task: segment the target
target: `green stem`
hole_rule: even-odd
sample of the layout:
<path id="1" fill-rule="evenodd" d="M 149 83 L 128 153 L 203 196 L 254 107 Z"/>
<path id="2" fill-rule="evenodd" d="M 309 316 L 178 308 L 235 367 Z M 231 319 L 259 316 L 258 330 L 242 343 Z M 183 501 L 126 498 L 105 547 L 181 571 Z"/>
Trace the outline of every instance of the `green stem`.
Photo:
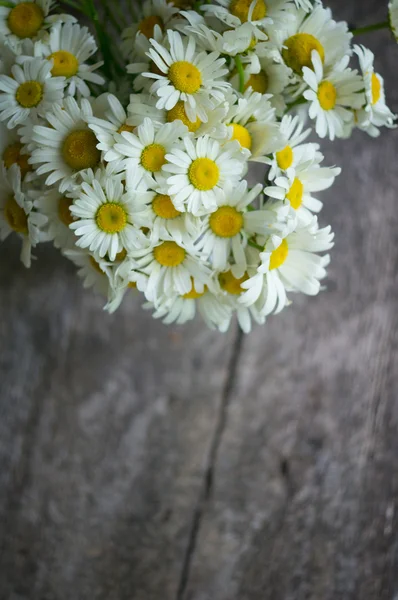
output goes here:
<path id="1" fill-rule="evenodd" d="M 264 251 L 264 247 L 261 246 L 250 240 L 248 241 L 248 245 L 262 252 Z"/>
<path id="2" fill-rule="evenodd" d="M 385 21 L 383 22 L 382 22 L 367 26 L 359 28 L 354 29 L 350 32 L 354 35 L 358 35 L 366 33 L 383 29 L 391 27 L 390 26 L 389 21 Z"/>
<path id="3" fill-rule="evenodd" d="M 239 78 L 239 89 L 240 93 L 244 94 L 245 84 L 245 75 L 244 70 L 241 59 L 239 55 L 235 55 L 235 63 L 237 70 Z"/>

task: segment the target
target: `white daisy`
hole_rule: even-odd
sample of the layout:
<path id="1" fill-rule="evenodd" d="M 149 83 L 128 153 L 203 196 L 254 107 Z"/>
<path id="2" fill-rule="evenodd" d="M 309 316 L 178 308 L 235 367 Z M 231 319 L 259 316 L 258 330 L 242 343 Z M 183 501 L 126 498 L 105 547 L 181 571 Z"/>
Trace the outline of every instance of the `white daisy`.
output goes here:
<path id="1" fill-rule="evenodd" d="M 242 284 L 250 278 L 247 272 L 240 277 L 235 276 L 234 272 L 234 268 L 230 266 L 226 271 L 219 273 L 218 278 L 220 293 L 231 309 L 236 314 L 240 328 L 246 333 L 250 332 L 252 328 L 252 321 L 258 324 L 265 324 L 265 316 L 260 314 L 255 305 L 247 307 L 238 301 L 245 292 Z M 229 323 L 224 325 L 223 331 L 227 330 L 229 326 Z"/>
<path id="2" fill-rule="evenodd" d="M 237 186 L 228 181 L 222 193 L 217 200 L 217 209 L 208 216 L 204 222 L 202 235 L 196 245 L 204 258 L 211 261 L 212 267 L 218 271 L 225 269 L 229 261 L 231 253 L 236 264 L 234 273 L 236 277 L 241 277 L 247 268 L 246 262 L 245 249 L 248 237 L 258 234 L 264 235 L 269 232 L 270 226 L 275 219 L 275 213 L 267 210 L 247 210 L 248 206 L 255 200 L 262 190 L 262 184 L 257 184 L 252 190 L 248 190 L 247 181 L 241 181 Z"/>
<path id="3" fill-rule="evenodd" d="M 125 188 L 122 182 L 122 175 L 118 176 L 109 172 L 109 169 L 99 169 L 94 173 L 90 170 L 85 174 L 83 183 L 71 191 L 70 195 L 74 200 L 69 210 L 75 219 L 70 223 L 70 227 L 79 238 L 76 242 L 77 247 L 88 248 L 92 252 L 97 252 L 101 258 L 108 254 L 111 261 L 115 260 L 116 254 L 124 250 L 129 251 L 141 247 L 145 242 L 145 238 L 139 228 L 140 224 L 135 222 L 132 215 L 133 206 L 131 193 Z"/>
<path id="4" fill-rule="evenodd" d="M 73 205 L 73 200 L 62 194 L 56 189 L 49 189 L 45 191 L 36 192 L 34 205 L 40 213 L 47 217 L 46 232 L 48 240 L 52 240 L 57 248 L 65 249 L 74 247 L 77 239 L 74 233 L 69 226 L 75 220 L 69 208 Z"/>
<path id="5" fill-rule="evenodd" d="M 150 71 L 158 74 L 162 74 L 148 53 L 152 47 L 151 42 L 145 35 L 138 33 L 136 36 L 134 43 L 133 53 L 128 57 L 131 62 L 126 67 L 127 73 L 134 75 L 133 87 L 138 92 L 144 91 L 147 92 L 152 84 L 151 80 L 143 76 L 145 72 Z M 155 27 L 153 38 L 155 41 L 162 45 L 167 44 L 167 37 L 159 28 Z"/>
<path id="6" fill-rule="evenodd" d="M 269 23 L 276 22 L 286 17 L 285 11 L 290 7 L 290 0 L 217 0 L 217 4 L 202 5 L 202 9 L 208 17 L 216 17 L 230 27 L 234 28 L 239 27 L 242 23 L 253 22 L 260 26 L 264 26 Z"/>
<path id="7" fill-rule="evenodd" d="M 192 281 L 196 290 L 200 291 L 208 281 L 210 273 L 209 269 L 200 258 L 194 248 L 186 245 L 179 245 L 173 240 L 160 240 L 156 245 L 136 251 L 130 253 L 136 264 L 135 269 L 148 276 L 145 292 L 145 297 L 150 301 L 158 305 L 160 299 L 166 296 L 184 295 L 192 289 Z"/>
<path id="8" fill-rule="evenodd" d="M 76 265 L 78 268 L 77 274 L 83 281 L 83 286 L 85 289 L 92 288 L 98 293 L 106 297 L 109 295 L 111 286 L 113 281 L 112 273 L 111 269 L 105 261 L 85 250 L 67 249 L 63 251 L 63 255 Z"/>
<path id="9" fill-rule="evenodd" d="M 91 56 L 96 53 L 97 47 L 94 38 L 89 32 L 88 28 L 72 23 L 56 23 L 51 29 L 47 44 L 41 44 L 42 54 L 45 58 L 52 61 L 53 66 L 51 70 L 53 76 L 63 76 L 66 80 L 66 93 L 73 96 L 78 92 L 83 96 L 87 97 L 91 94 L 86 82 L 102 85 L 105 80 L 98 74 L 93 72 L 104 63 L 100 62 L 89 64 L 87 62 Z"/>
<path id="10" fill-rule="evenodd" d="M 197 53 L 194 37 L 183 38 L 178 32 L 168 30 L 167 35 L 170 48 L 169 49 L 152 39 L 151 41 L 152 47 L 148 53 L 161 74 L 149 72 L 142 74 L 146 77 L 157 80 L 151 86 L 150 91 L 158 96 L 157 108 L 169 110 L 173 108 L 179 100 L 184 102 L 185 111 L 189 119 L 194 123 L 198 116 L 203 122 L 207 121 L 209 112 L 224 99 L 223 91 L 229 88 L 230 84 L 221 79 L 229 71 L 224 67 L 225 59 L 219 57 L 217 51 L 209 54 L 203 52 Z"/>
<path id="11" fill-rule="evenodd" d="M 398 0 L 391 0 L 389 3 L 388 7 L 389 13 L 389 21 L 391 30 L 397 42 L 398 40 Z"/>
<path id="12" fill-rule="evenodd" d="M 271 160 L 266 161 L 271 167 L 268 177 L 271 181 L 278 175 L 286 171 L 291 168 L 295 168 L 297 164 L 304 161 L 311 160 L 315 157 L 319 148 L 319 144 L 309 143 L 303 144 L 311 132 L 311 129 L 304 130 L 304 122 L 298 114 L 294 117 L 290 115 L 283 116 L 280 126 L 280 133 L 287 141 L 286 146 L 281 150 L 275 153 Z"/>
<path id="13" fill-rule="evenodd" d="M 62 105 L 54 105 L 51 112 L 46 113 L 46 118 L 50 125 L 49 127 L 37 125 L 33 127 L 32 140 L 35 145 L 30 161 L 34 165 L 40 164 L 36 171 L 40 175 L 49 173 L 45 183 L 50 186 L 60 181 L 59 188 L 62 193 L 72 186 L 77 180 L 82 171 L 89 168 L 94 168 L 100 164 L 101 152 L 97 148 L 97 140 L 94 133 L 88 127 L 88 122 L 92 115 L 92 110 L 89 102 L 85 99 L 81 100 L 80 106 L 72 97 L 67 97 Z"/>
<path id="14" fill-rule="evenodd" d="M 274 235 L 269 238 L 259 256 L 261 261 L 256 273 L 241 284 L 246 291 L 238 300 L 247 307 L 255 304 L 260 313 L 265 316 L 272 313 L 279 313 L 288 303 L 286 292 L 300 292 L 310 295 L 317 295 L 321 288 L 320 282 L 326 275 L 325 267 L 329 264 L 329 255 L 321 256 L 316 253 L 328 251 L 333 245 L 333 235 L 330 226 L 319 230 L 316 217 L 311 223 L 283 236 Z"/>
<path id="15" fill-rule="evenodd" d="M 317 50 L 325 67 L 331 67 L 341 60 L 346 55 L 351 55 L 350 44 L 352 36 L 345 22 L 335 22 L 332 18 L 331 10 L 318 4 L 308 15 L 303 9 L 296 10 L 292 13 L 294 18 L 284 20 L 279 28 L 275 28 L 271 25 L 265 29 L 269 35 L 270 40 L 281 52 L 285 64 L 292 69 L 297 76 L 301 77 L 303 67 L 312 68 L 312 51 Z"/>
<path id="16" fill-rule="evenodd" d="M 51 77 L 51 62 L 37 58 L 32 58 L 25 61 L 21 66 L 16 64 L 11 69 L 12 77 L 5 75 L 0 75 L 0 120 L 7 122 L 7 127 L 11 129 L 27 120 L 30 116 L 43 115 L 50 109 L 53 104 L 61 104 L 65 82 L 64 77 Z"/>
<path id="17" fill-rule="evenodd" d="M 284 203 L 288 202 L 295 211 L 300 224 L 305 225 L 309 224 L 313 218 L 313 213 L 318 213 L 322 208 L 323 204 L 319 199 L 313 196 L 313 193 L 325 190 L 332 186 L 336 177 L 341 173 L 341 169 L 337 167 L 319 167 L 319 157 L 309 162 L 305 161 L 298 164 L 295 169 L 289 169 L 285 176 L 277 177 L 274 181 L 274 185 L 265 188 L 263 192 L 270 197 Z"/>
<path id="18" fill-rule="evenodd" d="M 19 167 L 22 181 L 29 182 L 36 178 L 36 175 L 29 161 L 30 156 L 28 149 L 21 141 L 20 137 L 15 130 L 9 130 L 0 122 L 0 160 L 8 170 L 14 163 Z"/>
<path id="19" fill-rule="evenodd" d="M 167 179 L 168 192 L 172 199 L 174 206 L 181 212 L 187 210 L 197 217 L 217 209 L 217 201 L 228 180 L 234 184 L 238 183 L 242 173 L 245 160 L 237 142 L 232 142 L 222 147 L 217 140 L 212 140 L 207 135 L 194 140 L 186 136 L 183 140 L 183 146 L 174 148 L 171 153 L 166 155 L 167 164 L 163 167 L 163 172 L 171 174 Z"/>
<path id="20" fill-rule="evenodd" d="M 362 107 L 364 102 L 363 85 L 363 79 L 359 76 L 357 71 L 347 68 L 349 56 L 344 57 L 334 69 L 325 75 L 322 62 L 318 53 L 315 49 L 312 53 L 313 69 L 303 67 L 303 79 L 309 85 L 310 89 L 304 92 L 304 97 L 310 102 L 309 111 L 310 118 L 316 121 L 316 132 L 322 139 L 328 135 L 332 141 L 337 137 L 344 137 L 344 124 L 352 122 L 354 118 L 353 111 Z"/>
<path id="21" fill-rule="evenodd" d="M 124 167 L 128 170 L 135 170 L 144 180 L 148 186 L 154 185 L 161 174 L 162 169 L 167 161 L 167 153 L 171 151 L 175 145 L 178 139 L 183 137 L 187 132 L 186 126 L 179 122 L 160 125 L 154 124 L 150 119 L 145 118 L 142 124 L 136 128 L 135 133 L 124 131 L 116 135 L 117 142 L 114 146 L 113 150 L 118 153 L 121 160 L 120 165 Z"/>
<path id="22" fill-rule="evenodd" d="M 372 136 L 376 138 L 379 134 L 379 128 L 384 126 L 390 128 L 396 127 L 394 122 L 396 117 L 387 106 L 386 101 L 384 87 L 384 80 L 379 74 L 374 71 L 374 54 L 368 49 L 363 46 L 355 45 L 354 50 L 358 57 L 365 88 L 365 106 L 360 110 L 356 111 L 355 115 L 357 127 L 364 130 Z"/>
<path id="23" fill-rule="evenodd" d="M 45 216 L 39 213 L 34 210 L 34 205 L 29 192 L 24 192 L 21 188 L 21 182 L 20 171 L 15 163 L 6 171 L 3 166 L 0 171 L 0 240 L 3 241 L 13 232 L 17 233 L 22 241 L 21 260 L 25 267 L 29 268 L 31 264 L 31 249 L 36 246 L 39 242 L 46 240 L 43 230 L 47 220 Z"/>

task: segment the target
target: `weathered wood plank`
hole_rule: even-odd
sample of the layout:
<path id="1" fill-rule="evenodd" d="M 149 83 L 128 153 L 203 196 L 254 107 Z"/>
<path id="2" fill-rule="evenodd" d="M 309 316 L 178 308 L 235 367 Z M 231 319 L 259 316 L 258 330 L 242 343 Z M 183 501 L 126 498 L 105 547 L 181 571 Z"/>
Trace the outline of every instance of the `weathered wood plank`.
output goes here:
<path id="1" fill-rule="evenodd" d="M 343 164 L 345 168 L 336 185 L 325 196 L 324 222 L 330 222 L 337 233 L 328 283 L 329 291 L 315 299 L 298 298 L 289 309 L 244 340 L 235 386 L 227 412 L 226 425 L 214 467 L 213 486 L 200 523 L 184 600 L 356 600 L 395 599 L 398 594 L 398 391 L 397 244 L 398 212 L 397 133 L 389 131 L 375 142 L 358 133 L 353 139 L 330 146 L 325 152 L 328 164 Z M 387 33 L 362 40 L 377 50 L 378 67 L 387 80 L 393 107 L 398 110 L 398 88 L 395 75 L 398 47 L 393 47 Z M 340 4 L 337 0 L 330 2 L 337 16 L 353 21 L 354 13 L 360 13 L 363 23 L 381 20 L 385 7 L 376 2 Z"/>
<path id="2" fill-rule="evenodd" d="M 119 313 L 109 318 L 102 310 L 102 301 L 82 290 L 72 267 L 50 249 L 40 252 L 40 259 L 29 272 L 18 265 L 17 248 L 9 244 L 2 247 L 0 344 L 1 350 L 0 453 L 1 471 L 0 517 L 2 524 L 0 570 L 0 598 L 79 600 L 105 599 L 109 600 L 174 598 L 177 592 L 196 502 L 199 496 L 220 408 L 221 397 L 235 332 L 225 337 L 207 331 L 199 322 L 181 329 L 167 328 L 140 309 L 137 300 L 127 301 Z"/>

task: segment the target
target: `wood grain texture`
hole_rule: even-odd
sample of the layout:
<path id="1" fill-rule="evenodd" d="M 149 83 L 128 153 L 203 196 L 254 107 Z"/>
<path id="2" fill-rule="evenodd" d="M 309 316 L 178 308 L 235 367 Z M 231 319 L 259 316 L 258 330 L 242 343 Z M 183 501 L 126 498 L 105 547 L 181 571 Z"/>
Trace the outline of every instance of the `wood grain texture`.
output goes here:
<path id="1" fill-rule="evenodd" d="M 200 322 L 180 328 L 167 328 L 141 310 L 133 295 L 112 318 L 103 313 L 101 300 L 82 290 L 72 267 L 50 249 L 43 249 L 30 272 L 18 263 L 18 246 L 10 242 L 0 246 L 0 600 L 398 600 L 398 423 L 397 306 L 398 210 L 397 131 L 388 131 L 375 141 L 358 132 L 351 140 L 325 145 L 326 163 L 345 166 L 334 188 L 324 195 L 323 222 L 332 224 L 336 234 L 327 292 L 314 299 L 298 297 L 293 306 L 242 340 L 233 329 L 226 337 L 206 331 Z M 397 50 L 384 32 L 359 39 L 376 50 L 378 68 L 388 81 L 389 101 L 398 113 Z M 329 0 L 336 17 L 361 24 L 384 19 L 385 6 L 378 0 L 347 3 Z"/>

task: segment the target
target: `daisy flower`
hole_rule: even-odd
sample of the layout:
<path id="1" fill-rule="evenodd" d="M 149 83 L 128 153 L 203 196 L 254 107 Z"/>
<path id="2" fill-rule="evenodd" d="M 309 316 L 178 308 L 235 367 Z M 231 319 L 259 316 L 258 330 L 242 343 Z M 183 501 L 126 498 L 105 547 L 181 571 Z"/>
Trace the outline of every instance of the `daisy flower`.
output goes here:
<path id="1" fill-rule="evenodd" d="M 246 291 L 238 300 L 245 306 L 250 306 L 254 304 L 262 315 L 280 312 L 288 303 L 286 292 L 301 292 L 308 295 L 317 295 L 321 288 L 320 282 L 326 275 L 326 267 L 329 263 L 329 255 L 321 256 L 317 253 L 328 251 L 333 245 L 334 235 L 331 231 L 330 226 L 322 229 L 318 228 L 316 216 L 311 223 L 283 236 L 273 235 L 267 240 L 263 251 L 259 256 L 261 261 L 256 273 L 241 284 Z"/>
<path id="2" fill-rule="evenodd" d="M 196 216 L 201 216 L 218 208 L 217 200 L 220 196 L 228 180 L 234 184 L 238 183 L 243 170 L 244 158 L 236 141 L 223 146 L 216 140 L 212 140 L 207 135 L 195 140 L 185 137 L 182 146 L 174 148 L 170 154 L 166 155 L 167 164 L 163 168 L 163 172 L 171 174 L 167 179 L 168 192 L 172 199 L 174 206 L 181 212 L 186 210 Z"/>
<path id="3" fill-rule="evenodd" d="M 99 85 L 104 84 L 104 78 L 93 72 L 104 63 L 100 62 L 88 64 L 87 63 L 91 56 L 96 53 L 97 49 L 96 43 L 93 37 L 89 32 L 87 27 L 81 27 L 80 25 L 72 23 L 56 23 L 51 29 L 48 42 L 41 45 L 42 55 L 49 60 L 51 60 L 53 65 L 51 70 L 52 76 L 63 76 L 66 80 L 66 93 L 73 96 L 78 92 L 83 96 L 88 97 L 91 93 L 86 81 Z"/>
<path id="4" fill-rule="evenodd" d="M 318 5 L 308 14 L 302 9 L 292 12 L 293 18 L 284 20 L 278 28 L 271 26 L 266 29 L 271 41 L 281 52 L 285 64 L 292 69 L 297 76 L 301 77 L 303 67 L 313 68 L 312 61 L 312 51 L 316 50 L 320 56 L 323 64 L 327 67 L 333 66 L 345 56 L 351 54 L 350 43 L 352 36 L 345 21 L 337 23 L 333 20 L 331 10 Z"/>
<path id="5" fill-rule="evenodd" d="M 228 270 L 219 273 L 218 278 L 218 283 L 221 295 L 230 307 L 233 312 L 236 312 L 237 319 L 240 327 L 245 333 L 250 333 L 252 326 L 252 321 L 258 324 L 265 324 L 265 316 L 261 315 L 254 304 L 248 307 L 239 302 L 240 298 L 246 292 L 242 286 L 244 282 L 248 280 L 249 276 L 247 272 L 238 278 L 233 267 L 229 266 Z M 224 324 L 223 332 L 227 330 L 230 323 Z"/>
<path id="6" fill-rule="evenodd" d="M 337 167 L 319 167 L 320 157 L 318 157 L 310 162 L 304 161 L 298 164 L 295 169 L 289 169 L 288 173 L 284 176 L 277 177 L 274 181 L 274 185 L 265 188 L 263 192 L 273 199 L 284 203 L 288 202 L 293 210 L 296 212 L 297 218 L 300 224 L 305 225 L 309 223 L 313 220 L 313 213 L 317 213 L 321 210 L 323 205 L 321 201 L 312 195 L 313 193 L 325 190 L 333 185 L 335 178 L 341 173 L 341 169 Z"/>
<path id="7" fill-rule="evenodd" d="M 192 246 L 181 245 L 172 240 L 161 240 L 155 245 L 132 252 L 131 256 L 137 265 L 135 269 L 148 276 L 144 293 L 147 300 L 158 305 L 160 299 L 166 296 L 184 295 L 190 292 L 193 284 L 196 290 L 201 290 L 208 281 L 210 273 L 209 269 L 198 255 Z"/>
<path id="8" fill-rule="evenodd" d="M 311 88 L 303 93 L 304 97 L 310 102 L 309 111 L 310 118 L 316 121 L 316 132 L 322 139 L 328 135 L 332 141 L 337 137 L 344 137 L 344 125 L 354 120 L 353 111 L 362 107 L 364 102 L 363 85 L 363 79 L 359 76 L 357 71 L 347 68 L 350 57 L 346 56 L 329 74 L 324 73 L 323 64 L 318 53 L 315 49 L 312 53 L 313 69 L 303 67 L 303 79 Z"/>
<path id="9" fill-rule="evenodd" d="M 204 222 L 202 235 L 196 245 L 205 259 L 210 260 L 213 268 L 220 271 L 225 269 L 229 261 L 231 253 L 236 264 L 235 271 L 235 276 L 242 276 L 247 267 L 244 249 L 248 238 L 255 234 L 265 235 L 268 231 L 275 218 L 275 214 L 271 211 L 265 210 L 257 210 L 247 211 L 247 207 L 255 200 L 262 190 L 262 184 L 257 184 L 252 190 L 248 190 L 248 185 L 246 181 L 241 181 L 238 185 L 227 182 L 224 190 L 217 200 L 217 209 L 208 216 Z"/>
<path id="10" fill-rule="evenodd" d="M 355 112 L 356 123 L 359 128 L 364 130 L 372 136 L 376 138 L 379 134 L 379 128 L 383 126 L 391 128 L 395 127 L 395 122 L 396 117 L 387 106 L 386 101 L 384 87 L 384 80 L 379 74 L 374 71 L 374 54 L 368 49 L 363 46 L 356 45 L 353 50 L 358 56 L 360 67 L 362 73 L 365 90 L 365 106 L 360 110 Z"/>
<path id="11" fill-rule="evenodd" d="M 276 120 L 275 110 L 271 105 L 269 101 L 270 96 L 248 90 L 242 98 L 237 98 L 237 102 L 231 106 L 229 111 L 226 116 L 226 121 L 228 125 L 228 133 L 229 139 L 238 141 L 241 147 L 248 152 L 250 160 L 256 160 L 262 162 L 266 156 L 284 148 L 286 143 L 286 139 L 281 133 L 280 127 Z"/>
<path id="12" fill-rule="evenodd" d="M 215 17 L 230 27 L 234 28 L 239 27 L 242 23 L 253 22 L 260 26 L 286 18 L 285 11 L 290 7 L 290 0 L 217 0 L 217 4 L 205 5 L 201 7 L 203 12 L 209 17 Z"/>
<path id="13" fill-rule="evenodd" d="M 25 121 L 30 117 L 41 116 L 54 105 L 62 102 L 65 79 L 61 77 L 51 77 L 51 62 L 37 58 L 32 58 L 25 61 L 21 66 L 16 64 L 11 69 L 12 78 L 6 75 L 0 75 L 0 121 L 7 121 L 7 127 L 11 129 Z"/>
<path id="14" fill-rule="evenodd" d="M 46 118 L 50 125 L 48 127 L 37 125 L 33 126 L 32 140 L 35 146 L 30 161 L 34 165 L 39 164 L 36 172 L 40 175 L 49 173 L 45 183 L 50 186 L 58 182 L 61 194 L 69 188 L 77 181 L 79 175 L 84 169 L 94 168 L 100 164 L 101 152 L 97 148 L 97 140 L 94 133 L 88 128 L 88 122 L 92 115 L 92 110 L 88 100 L 82 99 L 80 105 L 71 96 L 64 99 L 63 105 L 54 105 L 51 112 L 46 112 Z"/>
<path id="15" fill-rule="evenodd" d="M 304 160 L 312 160 L 319 148 L 318 144 L 309 143 L 303 144 L 303 143 L 311 133 L 311 129 L 304 130 L 304 123 L 298 114 L 294 117 L 290 115 L 285 115 L 280 124 L 280 133 L 287 141 L 286 146 L 280 150 L 276 152 L 271 160 L 266 161 L 271 167 L 268 177 L 271 181 L 279 174 L 291 168 L 295 168 L 296 165 Z"/>
<path id="16" fill-rule="evenodd" d="M 21 141 L 20 137 L 15 130 L 9 130 L 0 122 L 0 160 L 6 169 L 9 169 L 12 165 L 16 164 L 20 171 L 21 179 L 27 182 L 32 181 L 35 177 L 32 166 L 28 161 L 30 156 L 27 148 Z"/>
<path id="17" fill-rule="evenodd" d="M 53 4 L 52 0 L 11 0 L 13 1 L 0 6 L 0 37 L 5 37 L 10 45 L 17 50 L 20 43 L 28 38 L 34 41 L 43 37 L 47 29 L 58 20 L 76 22 L 75 18 L 69 15 L 57 15 L 49 16 L 50 10 Z"/>
<path id="18" fill-rule="evenodd" d="M 398 0 L 391 0 L 389 3 L 388 7 L 389 13 L 389 18 L 390 28 L 397 42 L 398 40 Z"/>
<path id="19" fill-rule="evenodd" d="M 3 241 L 8 237 L 10 233 L 15 232 L 22 240 L 21 260 L 25 267 L 29 268 L 31 264 L 31 249 L 40 242 L 46 239 L 43 232 L 43 228 L 47 220 L 45 216 L 39 213 L 35 212 L 33 203 L 29 193 L 24 193 L 21 189 L 21 180 L 19 168 L 15 164 L 10 167 L 7 173 L 3 166 L 0 172 L 1 185 L 0 186 L 0 240 Z"/>
<path id="20" fill-rule="evenodd" d="M 151 42 L 145 35 L 138 33 L 135 38 L 133 52 L 129 54 L 128 59 L 131 62 L 126 66 L 127 73 L 134 75 L 133 87 L 138 92 L 144 91 L 148 92 L 152 83 L 149 78 L 142 76 L 145 72 L 149 71 L 160 74 L 161 72 L 153 61 L 148 53 L 152 47 Z M 155 27 L 153 39 L 161 45 L 167 43 L 167 37 L 159 28 Z"/>
<path id="21" fill-rule="evenodd" d="M 71 249 L 63 250 L 63 255 L 78 267 L 77 275 L 83 280 L 83 286 L 85 289 L 92 288 L 98 293 L 107 297 L 110 293 L 110 289 L 113 281 L 111 270 L 105 261 L 85 250 Z"/>
<path id="22" fill-rule="evenodd" d="M 120 164 L 128 170 L 135 170 L 144 180 L 148 186 L 155 185 L 157 179 L 161 174 L 162 169 L 167 161 L 168 152 L 170 152 L 178 139 L 183 137 L 187 132 L 187 128 L 181 123 L 169 123 L 162 125 L 154 124 L 150 119 L 145 118 L 142 124 L 136 128 L 135 133 L 124 131 L 116 135 L 117 142 L 114 146 L 114 151 L 119 152 Z"/>
<path id="23" fill-rule="evenodd" d="M 98 253 L 100 259 L 108 254 L 111 261 L 115 259 L 116 255 L 124 249 L 128 252 L 142 246 L 146 239 L 133 219 L 133 208 L 131 195 L 122 184 L 122 175 L 117 176 L 106 169 L 99 169 L 94 173 L 90 170 L 84 176 L 84 180 L 80 187 L 76 187 L 70 193 L 74 203 L 68 208 L 74 218 L 69 226 L 79 238 L 76 242 L 77 247 L 89 248 L 90 252 Z"/>
<path id="24" fill-rule="evenodd" d="M 63 249 L 68 248 L 73 248 L 77 240 L 76 236 L 69 226 L 75 220 L 70 210 L 73 203 L 72 199 L 67 197 L 55 189 L 49 189 L 45 191 L 36 192 L 34 204 L 36 209 L 47 218 L 47 222 L 45 230 L 47 235 L 47 239 L 53 241 L 55 247 Z"/>
<path id="25" fill-rule="evenodd" d="M 150 92 L 158 95 L 157 108 L 169 110 L 173 108 L 179 100 L 184 102 L 185 111 L 190 121 L 195 122 L 198 116 L 203 122 L 207 121 L 209 112 L 224 99 L 223 91 L 229 88 L 230 84 L 221 78 L 229 71 L 224 67 L 225 59 L 219 57 L 218 53 L 196 52 L 196 45 L 193 37 L 183 38 L 178 32 L 168 30 L 167 37 L 170 49 L 152 39 L 151 43 L 152 47 L 147 53 L 158 69 L 158 73 L 146 72 L 143 76 L 157 80 L 151 85 Z"/>

